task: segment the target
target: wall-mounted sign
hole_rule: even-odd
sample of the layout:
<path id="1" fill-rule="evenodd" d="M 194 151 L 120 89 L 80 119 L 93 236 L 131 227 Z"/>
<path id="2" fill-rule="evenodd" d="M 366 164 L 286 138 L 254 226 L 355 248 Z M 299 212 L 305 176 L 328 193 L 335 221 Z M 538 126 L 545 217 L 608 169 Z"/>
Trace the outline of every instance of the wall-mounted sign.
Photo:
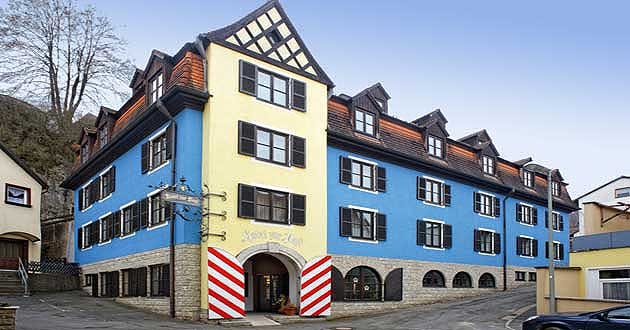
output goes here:
<path id="1" fill-rule="evenodd" d="M 242 236 L 242 242 L 247 243 L 261 242 L 270 241 L 289 244 L 295 247 L 301 247 L 303 243 L 302 239 L 290 233 L 286 233 L 271 231 L 250 231 L 244 230 Z"/>

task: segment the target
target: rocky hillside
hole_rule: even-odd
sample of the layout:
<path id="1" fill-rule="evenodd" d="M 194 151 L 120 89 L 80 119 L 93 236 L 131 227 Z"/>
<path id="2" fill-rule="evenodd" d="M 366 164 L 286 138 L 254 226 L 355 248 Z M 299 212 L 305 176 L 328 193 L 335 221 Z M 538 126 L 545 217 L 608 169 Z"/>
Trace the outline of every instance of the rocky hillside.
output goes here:
<path id="1" fill-rule="evenodd" d="M 85 117 L 74 125 L 70 130 L 62 132 L 58 131 L 47 113 L 27 103 L 5 95 L 0 95 L 0 141 L 8 147 L 27 163 L 30 167 L 47 181 L 49 188 L 43 197 L 42 210 L 42 220 L 67 217 L 72 214 L 72 196 L 71 192 L 61 189 L 59 185 L 70 171 L 75 155 L 73 147 L 77 140 L 82 126 L 92 125 L 95 117 L 91 115 Z"/>

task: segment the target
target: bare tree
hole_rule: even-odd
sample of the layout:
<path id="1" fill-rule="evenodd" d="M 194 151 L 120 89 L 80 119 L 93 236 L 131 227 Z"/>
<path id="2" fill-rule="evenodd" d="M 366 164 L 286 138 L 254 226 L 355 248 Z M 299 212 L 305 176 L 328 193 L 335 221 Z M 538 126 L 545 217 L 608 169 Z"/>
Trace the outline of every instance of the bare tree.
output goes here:
<path id="1" fill-rule="evenodd" d="M 114 26 L 108 18 L 97 14 L 93 7 L 79 8 L 74 0 L 10 0 L 5 8 L 0 8 L 0 86 L 6 93 L 46 107 L 52 112 L 60 130 L 70 126 L 76 113 L 83 111 L 82 107 L 97 106 L 107 97 L 116 95 L 122 97 L 126 96 L 121 91 L 124 83 L 128 82 L 133 71 L 133 65 L 123 57 L 125 42 L 115 32 Z"/>

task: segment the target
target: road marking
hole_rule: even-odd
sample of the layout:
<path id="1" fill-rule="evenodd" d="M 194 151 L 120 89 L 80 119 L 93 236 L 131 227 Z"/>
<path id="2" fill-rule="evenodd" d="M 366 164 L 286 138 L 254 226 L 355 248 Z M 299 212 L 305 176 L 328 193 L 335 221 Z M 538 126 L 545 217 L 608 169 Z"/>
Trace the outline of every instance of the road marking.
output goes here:
<path id="1" fill-rule="evenodd" d="M 517 330 L 510 326 L 511 322 L 515 319 L 519 317 L 526 312 L 531 309 L 537 306 L 535 305 L 537 304 L 533 304 L 522 307 L 516 311 L 516 312 L 509 316 L 507 316 L 508 319 L 505 324 L 505 328 L 508 329 L 513 330 Z"/>
<path id="2" fill-rule="evenodd" d="M 38 299 L 41 300 L 39 301 L 50 306 L 53 308 L 62 312 L 68 312 L 68 310 L 65 310 L 49 303 L 42 299 Z"/>

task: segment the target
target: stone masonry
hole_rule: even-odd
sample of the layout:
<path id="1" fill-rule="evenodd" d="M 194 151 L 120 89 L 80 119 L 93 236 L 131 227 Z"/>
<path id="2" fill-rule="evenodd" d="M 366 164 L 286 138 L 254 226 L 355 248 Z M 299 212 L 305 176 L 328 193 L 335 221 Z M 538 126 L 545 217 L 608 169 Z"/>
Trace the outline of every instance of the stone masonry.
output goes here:
<path id="1" fill-rule="evenodd" d="M 341 255 L 332 255 L 332 264 L 344 275 L 353 268 L 359 266 L 367 266 L 375 270 L 383 281 L 390 272 L 397 268 L 403 268 L 403 301 L 363 302 L 332 302 L 332 313 L 334 317 L 388 310 L 412 305 L 432 303 L 466 297 L 481 295 L 495 292 L 502 289 L 503 277 L 502 267 L 487 266 L 467 264 L 428 262 L 424 261 Z M 446 288 L 426 288 L 422 286 L 423 277 L 429 270 L 438 270 L 444 275 Z M 461 271 L 467 272 L 472 277 L 472 288 L 453 288 L 452 283 L 455 274 Z M 478 279 L 484 273 L 491 273 L 495 279 L 496 288 L 478 288 Z M 508 267 L 508 289 L 529 283 L 527 282 L 515 282 L 515 268 Z M 517 269 L 527 272 L 535 270 L 530 268 Z"/>
<path id="2" fill-rule="evenodd" d="M 175 247 L 175 313 L 178 318 L 195 320 L 199 317 L 200 299 L 200 246 L 193 244 L 182 244 Z M 89 264 L 81 265 L 82 275 L 97 274 L 102 272 L 117 271 L 131 268 L 148 267 L 152 265 L 169 263 L 169 248 L 167 247 Z M 164 315 L 169 313 L 169 297 L 122 297 L 123 288 L 122 271 L 119 275 L 119 285 L 120 297 L 115 298 L 116 301 Z M 147 270 L 147 295 L 150 295 L 150 271 Z M 90 293 L 91 287 L 85 285 L 84 290 Z M 85 284 L 85 275 L 82 280 Z"/>

